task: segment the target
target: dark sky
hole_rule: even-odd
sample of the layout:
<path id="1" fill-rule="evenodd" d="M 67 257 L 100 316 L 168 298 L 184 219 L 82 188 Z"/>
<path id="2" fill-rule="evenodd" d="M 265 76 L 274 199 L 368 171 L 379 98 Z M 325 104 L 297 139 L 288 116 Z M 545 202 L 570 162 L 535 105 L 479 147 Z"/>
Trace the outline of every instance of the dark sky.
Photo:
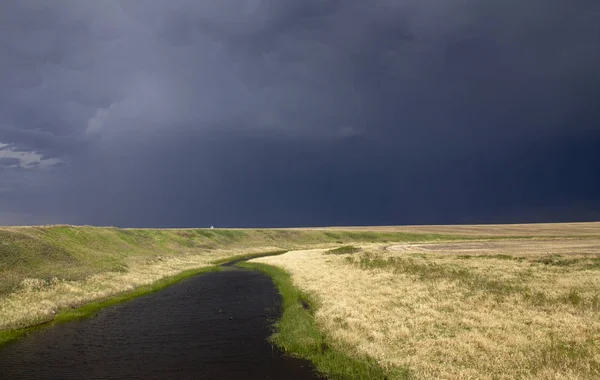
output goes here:
<path id="1" fill-rule="evenodd" d="M 177 0 L 5 0 L 0 3 L 0 224 L 62 223 L 160 227 L 425 224 L 600 220 L 600 4 L 599 0 L 223 0 L 215 1 Z"/>

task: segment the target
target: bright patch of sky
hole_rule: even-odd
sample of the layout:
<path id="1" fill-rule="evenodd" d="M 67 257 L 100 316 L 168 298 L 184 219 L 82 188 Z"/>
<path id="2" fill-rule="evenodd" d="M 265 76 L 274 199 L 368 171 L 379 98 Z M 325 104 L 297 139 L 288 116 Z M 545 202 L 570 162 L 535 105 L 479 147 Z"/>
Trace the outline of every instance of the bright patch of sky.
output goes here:
<path id="1" fill-rule="evenodd" d="M 0 142 L 0 165 L 2 161 L 9 162 L 8 167 L 30 168 L 49 167 L 56 165 L 62 162 L 60 159 L 52 158 L 45 158 L 39 153 L 31 151 L 18 151 L 11 148 L 6 144 Z"/>

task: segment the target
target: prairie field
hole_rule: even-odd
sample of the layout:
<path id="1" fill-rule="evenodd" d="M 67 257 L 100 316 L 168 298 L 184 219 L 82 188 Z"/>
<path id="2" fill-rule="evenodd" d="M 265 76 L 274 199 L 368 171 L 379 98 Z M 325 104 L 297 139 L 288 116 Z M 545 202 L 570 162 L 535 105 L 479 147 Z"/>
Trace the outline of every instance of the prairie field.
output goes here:
<path id="1" fill-rule="evenodd" d="M 285 307 L 272 341 L 289 353 L 311 359 L 316 367 L 334 378 L 499 379 L 600 379 L 600 223 L 568 223 L 541 225 L 405 226 L 272 229 L 124 229 L 108 227 L 68 226 L 0 227 L 0 345 L 21 335 L 26 328 L 52 321 L 69 320 L 112 301 L 125 300 L 189 275 L 218 268 L 219 263 L 271 253 L 280 254 L 253 260 L 245 266 L 268 273 L 280 289 Z"/>
<path id="2" fill-rule="evenodd" d="M 289 273 L 294 286 L 311 297 L 315 304 L 314 321 L 328 345 L 355 358 L 375 360 L 381 367 L 395 370 L 399 378 L 436 379 L 600 379 L 600 238 L 589 236 L 584 238 L 557 238 L 511 239 L 397 244 L 362 244 L 346 245 L 333 249 L 316 249 L 291 251 L 282 255 L 251 260 L 281 268 Z M 445 229 L 432 229 L 427 232 L 450 233 Z"/>
<path id="3" fill-rule="evenodd" d="M 347 231 L 328 231 L 225 229 L 123 229 L 119 228 L 59 225 L 55 226 L 23 227 L 0 227 L 0 344 L 3 331 L 28 327 L 54 320 L 61 310 L 76 308 L 91 302 L 101 301 L 174 276 L 186 271 L 208 268 L 225 261 L 260 253 L 311 247 L 328 247 L 350 242 L 371 241 L 424 241 L 451 240 L 453 236 L 391 232 Z"/>
<path id="4" fill-rule="evenodd" d="M 600 238 L 600 222 L 573 222 L 571 223 L 548 223 L 526 224 L 490 224 L 468 225 L 433 225 L 411 226 L 391 226 L 339 227 L 311 228 L 308 230 L 315 230 L 326 231 L 330 230 L 343 231 L 362 231 L 381 232 L 420 233 L 447 234 L 461 236 L 514 237 L 532 237 L 536 236 L 541 237 L 595 237 Z"/>

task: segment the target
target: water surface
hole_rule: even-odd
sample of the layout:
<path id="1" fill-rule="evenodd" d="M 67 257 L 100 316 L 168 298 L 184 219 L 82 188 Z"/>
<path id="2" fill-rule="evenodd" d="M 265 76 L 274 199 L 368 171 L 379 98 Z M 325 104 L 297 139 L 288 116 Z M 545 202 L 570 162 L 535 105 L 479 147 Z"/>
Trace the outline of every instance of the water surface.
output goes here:
<path id="1" fill-rule="evenodd" d="M 281 300 L 269 277 L 259 272 L 236 268 L 226 268 L 220 272 L 208 273 L 187 279 L 158 292 L 101 310 L 94 318 L 60 325 L 35 333 L 0 349 L 0 378 L 5 379 L 298 379 L 318 379 L 307 361 L 285 357 L 265 339 L 271 334 L 270 324 L 278 316 Z"/>

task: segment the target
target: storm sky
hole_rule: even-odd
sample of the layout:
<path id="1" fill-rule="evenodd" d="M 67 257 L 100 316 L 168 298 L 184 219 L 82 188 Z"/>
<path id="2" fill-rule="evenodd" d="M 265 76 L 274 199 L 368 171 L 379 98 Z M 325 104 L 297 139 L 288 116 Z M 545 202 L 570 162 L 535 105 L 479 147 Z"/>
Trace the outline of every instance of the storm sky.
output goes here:
<path id="1" fill-rule="evenodd" d="M 60 223 L 152 227 L 238 227 L 474 223 L 600 220 L 600 2 L 596 0 L 204 0 L 5 0 L 0 3 L 0 224 L 35 224 Z"/>

